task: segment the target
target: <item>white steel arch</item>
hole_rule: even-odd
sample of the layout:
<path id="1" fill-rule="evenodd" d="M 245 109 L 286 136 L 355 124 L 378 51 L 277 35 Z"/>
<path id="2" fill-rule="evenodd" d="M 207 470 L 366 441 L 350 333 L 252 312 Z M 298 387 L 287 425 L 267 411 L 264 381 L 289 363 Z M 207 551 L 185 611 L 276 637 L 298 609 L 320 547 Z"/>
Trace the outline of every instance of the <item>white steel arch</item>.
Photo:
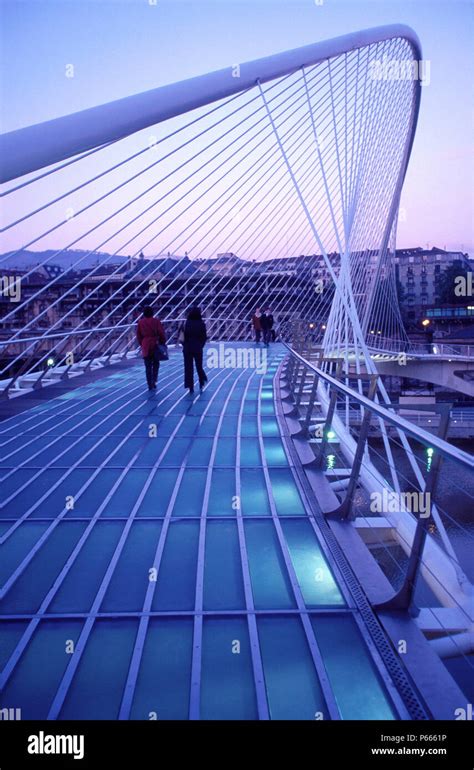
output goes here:
<path id="1" fill-rule="evenodd" d="M 4 134 L 0 138 L 0 151 L 1 163 L 0 182 L 3 183 L 78 154 L 119 139 L 173 117 L 254 87 L 259 80 L 262 84 L 325 60 L 373 44 L 401 37 L 409 42 L 413 59 L 418 61 L 422 59 L 421 45 L 415 32 L 407 25 L 395 24 L 367 29 L 239 65 L 239 77 L 233 77 L 233 66 L 208 74 L 199 76 L 65 116 Z M 419 101 L 418 90 L 410 139 L 410 147 L 415 132 Z"/>

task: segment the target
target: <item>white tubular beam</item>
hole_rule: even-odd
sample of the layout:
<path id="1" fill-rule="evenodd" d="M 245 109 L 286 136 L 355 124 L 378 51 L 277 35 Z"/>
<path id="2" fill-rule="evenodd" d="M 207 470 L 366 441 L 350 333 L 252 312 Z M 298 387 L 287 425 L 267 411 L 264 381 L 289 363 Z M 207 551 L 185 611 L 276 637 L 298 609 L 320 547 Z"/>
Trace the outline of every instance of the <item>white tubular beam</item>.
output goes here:
<path id="1" fill-rule="evenodd" d="M 402 38 L 410 43 L 414 59 L 421 59 L 421 47 L 417 35 L 410 27 L 403 25 L 388 25 L 364 30 L 284 52 L 240 65 L 239 77 L 234 77 L 232 67 L 151 90 L 55 119 L 7 133 L 0 137 L 0 182 L 3 183 L 89 150 L 120 139 L 168 119 L 244 91 L 256 85 L 257 80 L 264 83 L 360 47 L 391 39 Z M 412 127 L 412 140 L 416 126 L 416 114 Z"/>

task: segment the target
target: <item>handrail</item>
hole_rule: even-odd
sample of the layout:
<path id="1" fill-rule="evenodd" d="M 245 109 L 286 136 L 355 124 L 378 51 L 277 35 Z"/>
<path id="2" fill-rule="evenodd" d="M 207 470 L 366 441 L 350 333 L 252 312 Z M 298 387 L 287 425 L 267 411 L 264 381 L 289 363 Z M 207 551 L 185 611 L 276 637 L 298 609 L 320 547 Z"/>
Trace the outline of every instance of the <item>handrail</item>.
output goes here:
<path id="1" fill-rule="evenodd" d="M 319 378 L 344 395 L 350 397 L 359 404 L 387 422 L 403 431 L 422 443 L 439 451 L 442 455 L 462 464 L 474 471 L 474 456 L 454 447 L 436 436 L 406 420 L 382 405 L 375 402 L 344 384 L 308 361 L 287 344 L 281 343 L 288 349 L 289 353 L 301 363 L 315 373 Z"/>

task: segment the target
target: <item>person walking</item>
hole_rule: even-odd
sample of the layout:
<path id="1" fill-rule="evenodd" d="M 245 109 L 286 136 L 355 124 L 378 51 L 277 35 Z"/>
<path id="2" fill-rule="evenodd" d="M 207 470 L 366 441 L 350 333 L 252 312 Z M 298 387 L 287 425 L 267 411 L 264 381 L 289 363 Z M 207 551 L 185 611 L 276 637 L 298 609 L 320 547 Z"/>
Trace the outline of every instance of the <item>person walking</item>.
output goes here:
<path id="1" fill-rule="evenodd" d="M 261 313 L 259 308 L 257 308 L 252 318 L 252 322 L 255 334 L 255 338 L 256 344 L 259 344 L 260 342 L 262 332 L 261 321 Z"/>
<path id="2" fill-rule="evenodd" d="M 274 322 L 274 318 L 271 309 L 268 307 L 265 313 L 267 320 L 267 343 L 271 341 L 273 342 L 275 341 Z"/>
<path id="3" fill-rule="evenodd" d="M 143 316 L 139 320 L 137 326 L 137 339 L 142 351 L 145 366 L 146 378 L 149 390 L 154 390 L 156 387 L 160 362 L 158 346 L 166 344 L 166 336 L 162 325 L 159 319 L 154 317 L 154 312 L 152 307 L 148 305 L 143 308 Z"/>
<path id="4" fill-rule="evenodd" d="M 199 307 L 192 307 L 187 314 L 187 318 L 183 329 L 184 335 L 183 346 L 184 368 L 184 386 L 189 390 L 190 394 L 194 393 L 194 365 L 195 365 L 201 391 L 208 380 L 203 368 L 203 349 L 207 339 L 207 331 Z"/>
<path id="5" fill-rule="evenodd" d="M 260 321 L 261 327 L 263 335 L 263 340 L 265 347 L 269 347 L 269 333 L 270 329 L 269 324 L 269 319 L 265 311 L 261 314 Z"/>

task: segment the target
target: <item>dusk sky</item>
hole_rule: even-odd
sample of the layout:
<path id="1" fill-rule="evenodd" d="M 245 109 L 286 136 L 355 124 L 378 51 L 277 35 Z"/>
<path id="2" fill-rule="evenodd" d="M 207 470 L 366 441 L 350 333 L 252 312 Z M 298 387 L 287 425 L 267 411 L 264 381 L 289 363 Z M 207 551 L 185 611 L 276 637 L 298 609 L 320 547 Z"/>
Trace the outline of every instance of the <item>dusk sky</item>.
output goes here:
<path id="1" fill-rule="evenodd" d="M 394 0 L 349 0 L 324 0 L 321 6 L 313 0 L 221 0 L 189 2 L 185 0 L 86 0 L 2 0 L 2 131 L 9 131 L 200 74 L 361 29 L 391 23 L 406 23 L 414 29 L 421 41 L 424 59 L 431 62 L 430 83 L 423 87 L 419 123 L 402 198 L 405 220 L 399 223 L 397 246 L 435 245 L 474 253 L 474 169 L 472 149 L 472 90 L 474 81 L 473 4 L 464 0 Z M 74 64 L 74 78 L 65 77 L 65 66 Z M 1 250 L 13 247 L 6 239 Z"/>

